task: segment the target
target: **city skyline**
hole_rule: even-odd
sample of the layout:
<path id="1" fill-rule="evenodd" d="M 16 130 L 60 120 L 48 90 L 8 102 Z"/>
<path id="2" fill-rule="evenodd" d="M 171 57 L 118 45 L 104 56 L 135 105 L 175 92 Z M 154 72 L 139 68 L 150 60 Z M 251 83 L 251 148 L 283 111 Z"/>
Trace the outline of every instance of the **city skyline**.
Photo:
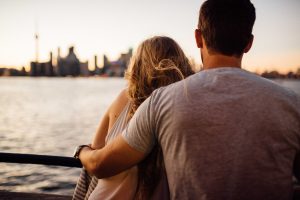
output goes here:
<path id="1" fill-rule="evenodd" d="M 41 1 L 33 0 L 0 0 L 0 66 L 6 66 L 16 67 L 27 66 L 27 71 L 31 61 L 35 61 L 35 33 L 39 33 L 39 57 L 41 62 L 47 60 L 50 51 L 56 52 L 57 47 L 61 47 L 63 57 L 67 54 L 66 50 L 70 46 L 75 46 L 81 61 L 89 60 L 89 68 L 93 69 L 93 59 L 94 55 L 102 56 L 104 54 L 114 61 L 122 52 L 126 52 L 130 48 L 135 49 L 142 40 L 155 35 L 166 35 L 175 39 L 183 49 L 188 57 L 194 59 L 197 64 L 201 64 L 200 53 L 195 44 L 194 37 L 194 30 L 197 26 L 198 11 L 203 1 L 191 0 L 187 1 L 171 0 L 161 1 L 155 0 L 150 2 L 143 0 L 122 1 L 118 0 L 104 1 L 95 1 L 69 0 L 55 1 L 45 0 Z M 287 1 L 275 0 L 262 1 L 252 0 L 256 8 L 257 17 L 253 32 L 255 37 L 253 48 L 244 58 L 243 66 L 254 72 L 259 72 L 276 70 L 281 72 L 296 71 L 300 66 L 300 26 L 298 21 L 300 17 L 298 10 L 300 6 L 300 1 L 294 0 Z M 103 64 L 99 62 L 99 67 Z"/>

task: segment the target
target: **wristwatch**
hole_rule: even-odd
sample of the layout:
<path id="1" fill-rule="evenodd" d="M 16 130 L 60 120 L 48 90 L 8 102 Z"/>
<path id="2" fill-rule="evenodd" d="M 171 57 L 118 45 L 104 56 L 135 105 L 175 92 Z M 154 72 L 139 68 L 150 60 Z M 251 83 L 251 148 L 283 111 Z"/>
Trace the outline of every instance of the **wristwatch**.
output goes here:
<path id="1" fill-rule="evenodd" d="M 77 159 L 79 159 L 79 155 L 81 150 L 83 149 L 81 148 L 87 147 L 91 148 L 91 146 L 89 145 L 80 145 L 78 146 L 77 146 L 74 152 L 74 153 L 73 157 Z"/>

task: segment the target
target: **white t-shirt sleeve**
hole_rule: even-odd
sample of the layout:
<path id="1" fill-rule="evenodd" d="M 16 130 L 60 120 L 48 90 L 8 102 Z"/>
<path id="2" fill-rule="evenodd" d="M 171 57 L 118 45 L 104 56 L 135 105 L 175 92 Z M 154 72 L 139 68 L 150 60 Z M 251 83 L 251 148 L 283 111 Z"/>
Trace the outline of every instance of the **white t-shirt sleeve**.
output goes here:
<path id="1" fill-rule="evenodd" d="M 154 145 L 156 140 L 155 135 L 154 119 L 153 114 L 153 110 L 151 110 L 151 97 L 150 97 L 144 101 L 139 107 L 130 121 L 126 128 L 122 133 L 122 136 L 127 143 L 133 148 L 137 150 L 146 154 L 148 154 L 152 149 Z"/>

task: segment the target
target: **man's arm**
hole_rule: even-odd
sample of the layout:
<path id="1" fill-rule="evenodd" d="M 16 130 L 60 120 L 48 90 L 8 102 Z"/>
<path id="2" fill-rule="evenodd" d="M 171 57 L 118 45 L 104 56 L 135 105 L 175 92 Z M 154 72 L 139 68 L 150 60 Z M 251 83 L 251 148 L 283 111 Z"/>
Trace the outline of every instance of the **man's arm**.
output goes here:
<path id="1" fill-rule="evenodd" d="M 79 157 L 83 165 L 89 173 L 93 174 L 99 178 L 103 178 L 115 175 L 135 165 L 145 158 L 152 149 L 156 141 L 155 134 L 155 129 L 153 115 L 154 111 L 151 110 L 150 97 L 141 104 L 130 121 L 126 129 L 117 137 L 111 142 L 107 145 L 101 149 L 93 150 L 87 147 L 81 150 Z"/>
<path id="2" fill-rule="evenodd" d="M 112 176 L 117 174 L 135 165 L 145 158 L 146 154 L 136 150 L 129 146 L 121 134 L 110 143 L 101 149 L 97 150 L 93 150 L 87 147 L 83 148 L 80 153 L 79 157 L 83 165 L 88 172 L 94 175 L 98 178 L 103 178 Z"/>

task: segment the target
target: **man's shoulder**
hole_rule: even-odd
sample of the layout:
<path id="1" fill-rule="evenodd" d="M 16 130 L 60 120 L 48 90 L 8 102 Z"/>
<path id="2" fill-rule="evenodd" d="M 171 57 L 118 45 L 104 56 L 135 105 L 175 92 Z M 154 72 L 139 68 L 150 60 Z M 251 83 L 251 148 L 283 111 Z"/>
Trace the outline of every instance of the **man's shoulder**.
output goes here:
<path id="1" fill-rule="evenodd" d="M 295 92 L 290 89 L 283 86 L 271 80 L 264 78 L 259 75 L 243 69 L 239 68 L 227 67 L 220 68 L 205 70 L 203 70 L 192 75 L 183 80 L 158 89 L 154 91 L 151 98 L 153 103 L 167 102 L 169 103 L 175 100 L 178 101 L 187 94 L 193 95 L 197 93 L 202 95 L 203 98 L 207 93 L 211 94 L 213 93 L 217 94 L 220 90 L 231 92 L 237 94 L 236 92 L 246 95 L 248 94 L 252 97 L 254 93 L 261 96 L 271 96 L 289 99 L 289 101 L 298 102 L 300 101 L 300 97 Z"/>
<path id="2" fill-rule="evenodd" d="M 173 96 L 178 94 L 176 93 L 181 93 L 188 88 L 190 88 L 186 86 L 190 85 L 190 81 L 194 78 L 196 77 L 197 73 L 196 73 L 180 81 L 175 82 L 166 86 L 161 87 L 157 89 L 152 93 L 151 97 L 154 99 L 166 100 L 175 97 Z"/>
<path id="3" fill-rule="evenodd" d="M 256 81 L 258 86 L 265 88 L 269 91 L 269 95 L 274 94 L 281 96 L 288 97 L 286 98 L 291 98 L 299 101 L 300 99 L 300 95 L 296 93 L 296 92 L 289 88 L 284 86 L 276 81 L 277 80 L 271 80 L 257 75 Z"/>

